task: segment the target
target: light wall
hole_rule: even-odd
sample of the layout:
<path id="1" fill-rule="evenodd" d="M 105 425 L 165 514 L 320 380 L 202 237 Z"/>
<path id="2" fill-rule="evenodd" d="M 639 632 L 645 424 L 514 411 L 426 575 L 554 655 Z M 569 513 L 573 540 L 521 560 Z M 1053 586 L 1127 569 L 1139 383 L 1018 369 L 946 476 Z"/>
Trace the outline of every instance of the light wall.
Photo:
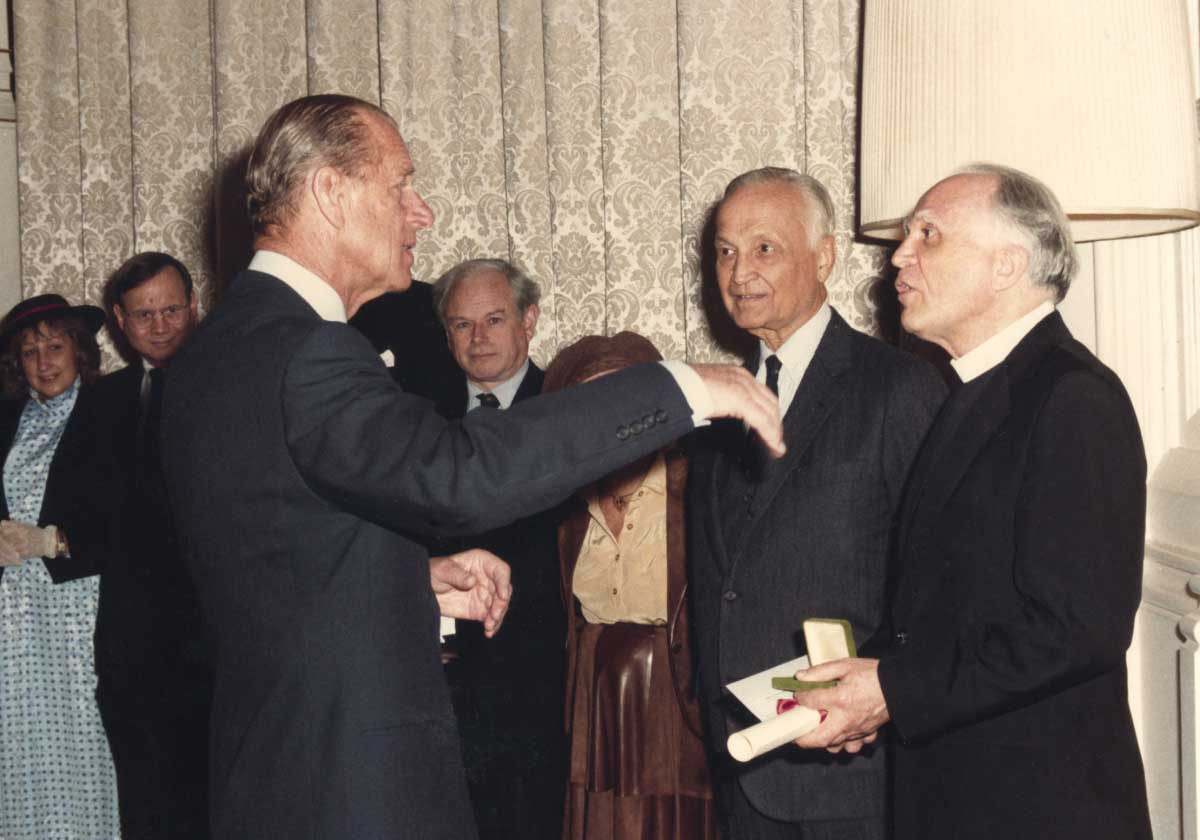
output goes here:
<path id="1" fill-rule="evenodd" d="M 0 313 L 8 311 L 21 297 L 19 230 L 17 193 L 17 160 L 15 103 L 10 85 L 12 68 L 11 57 L 7 50 L 9 40 L 7 8 L 9 0 L 5 0 L 4 6 L 0 8 Z"/>

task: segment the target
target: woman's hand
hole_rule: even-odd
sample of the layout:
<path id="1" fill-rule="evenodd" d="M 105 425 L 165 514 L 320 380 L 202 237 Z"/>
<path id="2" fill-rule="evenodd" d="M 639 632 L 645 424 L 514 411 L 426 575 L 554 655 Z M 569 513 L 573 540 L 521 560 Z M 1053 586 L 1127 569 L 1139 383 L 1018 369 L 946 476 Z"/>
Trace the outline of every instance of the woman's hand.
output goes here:
<path id="1" fill-rule="evenodd" d="M 45 557 L 55 557 L 59 554 L 58 529 L 53 525 L 43 528 L 25 523 L 11 520 L 2 520 L 0 524 L 0 539 L 19 559 L 14 563 L 8 563 L 0 559 L 0 565 L 15 565 L 24 560 Z"/>

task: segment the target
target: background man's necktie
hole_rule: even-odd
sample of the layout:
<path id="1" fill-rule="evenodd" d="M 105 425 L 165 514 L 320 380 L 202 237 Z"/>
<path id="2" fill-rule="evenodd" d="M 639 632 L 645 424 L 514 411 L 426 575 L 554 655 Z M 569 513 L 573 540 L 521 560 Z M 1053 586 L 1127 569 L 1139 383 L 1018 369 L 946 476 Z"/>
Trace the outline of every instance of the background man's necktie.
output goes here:
<path id="1" fill-rule="evenodd" d="M 766 385 L 777 398 L 779 393 L 778 386 L 778 382 L 779 374 L 782 364 L 778 357 L 773 354 L 765 358 L 766 374 Z"/>
<path id="2" fill-rule="evenodd" d="M 489 392 L 484 392 L 477 395 L 477 399 L 482 407 L 497 409 L 500 407 L 500 403 L 497 397 L 493 394 Z"/>

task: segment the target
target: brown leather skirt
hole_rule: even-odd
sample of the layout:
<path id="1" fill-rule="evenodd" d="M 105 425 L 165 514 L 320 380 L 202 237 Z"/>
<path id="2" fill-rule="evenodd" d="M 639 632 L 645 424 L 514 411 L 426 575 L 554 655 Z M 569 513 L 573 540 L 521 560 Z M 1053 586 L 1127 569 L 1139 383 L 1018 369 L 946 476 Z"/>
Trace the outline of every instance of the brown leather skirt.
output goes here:
<path id="1" fill-rule="evenodd" d="M 628 623 L 582 625 L 577 635 L 576 668 L 571 716 L 571 762 L 564 835 L 568 840 L 646 840 L 715 838 L 716 820 L 702 742 L 684 723 L 673 688 L 668 657 L 666 628 Z"/>

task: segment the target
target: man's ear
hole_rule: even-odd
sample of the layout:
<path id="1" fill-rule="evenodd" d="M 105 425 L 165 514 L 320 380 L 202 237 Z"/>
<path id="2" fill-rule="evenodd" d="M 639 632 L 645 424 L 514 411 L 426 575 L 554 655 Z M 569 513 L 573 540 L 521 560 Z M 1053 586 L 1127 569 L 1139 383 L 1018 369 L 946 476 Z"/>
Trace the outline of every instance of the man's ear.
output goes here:
<path id="1" fill-rule="evenodd" d="M 531 304 L 527 308 L 522 318 L 524 330 L 528 339 L 532 339 L 536 331 L 536 326 L 539 314 L 539 307 L 535 304 Z"/>
<path id="2" fill-rule="evenodd" d="M 122 333 L 126 333 L 125 314 L 120 304 L 116 303 L 113 307 L 113 313 L 120 329 Z"/>
<path id="3" fill-rule="evenodd" d="M 832 272 L 836 259 L 836 239 L 831 235 L 826 235 L 821 238 L 816 247 L 817 269 L 817 278 L 819 283 L 824 284 Z"/>
<path id="4" fill-rule="evenodd" d="M 1009 244 L 998 248 L 993 258 L 993 272 L 992 287 L 995 292 L 1005 291 L 1027 274 L 1029 263 L 1029 253 L 1024 247 L 1014 244 Z"/>
<path id="5" fill-rule="evenodd" d="M 332 166 L 323 166 L 316 169 L 310 176 L 310 193 L 319 212 L 329 225 L 339 231 L 345 226 L 347 205 L 350 198 L 349 191 L 349 178 Z"/>

